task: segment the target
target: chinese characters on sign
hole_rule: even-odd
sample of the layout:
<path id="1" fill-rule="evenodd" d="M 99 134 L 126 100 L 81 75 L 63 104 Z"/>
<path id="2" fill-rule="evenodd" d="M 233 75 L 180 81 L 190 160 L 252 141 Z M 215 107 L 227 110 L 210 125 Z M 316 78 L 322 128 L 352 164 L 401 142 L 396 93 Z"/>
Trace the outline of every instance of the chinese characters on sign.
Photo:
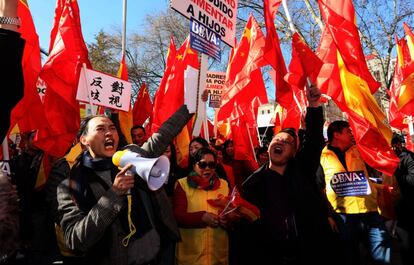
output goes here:
<path id="1" fill-rule="evenodd" d="M 103 106 L 114 109 L 117 109 L 125 111 L 129 111 L 131 94 L 131 83 L 109 75 L 88 69 L 82 69 L 79 82 L 77 94 L 77 100 Z"/>

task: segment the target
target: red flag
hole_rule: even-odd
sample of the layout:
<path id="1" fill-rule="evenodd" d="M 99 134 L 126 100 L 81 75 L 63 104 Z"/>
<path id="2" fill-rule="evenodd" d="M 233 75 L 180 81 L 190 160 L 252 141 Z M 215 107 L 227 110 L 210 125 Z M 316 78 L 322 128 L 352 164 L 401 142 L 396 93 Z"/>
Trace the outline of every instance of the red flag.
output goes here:
<path id="1" fill-rule="evenodd" d="M 264 82 L 263 81 L 261 70 L 258 69 L 250 74 L 251 81 L 241 90 L 232 98 L 230 99 L 226 105 L 220 107 L 217 117 L 218 121 L 228 119 L 229 117 L 230 121 L 235 120 L 243 116 L 252 109 L 258 110 L 259 105 L 268 103 L 268 101 Z M 258 106 L 258 101 L 260 103 Z"/>
<path id="2" fill-rule="evenodd" d="M 196 52 L 190 48 L 189 36 L 176 53 L 175 60 L 170 70 L 167 66 L 168 73 L 166 72 L 160 86 L 159 92 L 153 109 L 154 117 L 152 124 L 152 129 L 154 133 L 163 122 L 167 120 L 184 102 L 184 72 L 188 66 L 195 68 L 199 68 L 198 56 Z M 166 81 L 164 82 L 164 77 L 168 77 Z M 164 93 L 162 93 L 162 88 L 164 88 Z M 165 84 L 165 88 L 161 86 Z"/>
<path id="3" fill-rule="evenodd" d="M 312 51 L 298 33 L 295 32 L 292 37 L 292 58 L 289 67 L 289 72 L 285 78 L 287 82 L 301 89 L 306 85 L 306 78 L 309 77 L 312 83 L 316 84 L 318 76 L 323 64 L 322 60 Z"/>
<path id="4" fill-rule="evenodd" d="M 264 58 L 272 67 L 276 71 L 275 82 L 276 101 L 284 107 L 287 108 L 291 105 L 293 101 L 292 92 L 289 84 L 284 80 L 284 76 L 287 74 L 287 70 L 285 62 L 281 51 L 279 38 L 275 28 L 274 21 L 275 16 L 278 9 L 282 1 L 280 0 L 264 0 L 264 9 L 266 29 L 266 44 Z"/>
<path id="5" fill-rule="evenodd" d="M 47 87 L 44 104 L 46 115 L 49 125 L 49 129 L 39 130 L 35 143 L 39 147 L 49 154 L 60 157 L 64 155 L 74 140 L 79 127 L 80 119 L 79 104 L 76 100 L 76 93 L 81 67 L 84 62 L 90 69 L 91 67 L 88 58 L 88 52 L 82 36 L 78 5 L 76 0 L 66 0 L 62 7 L 60 19 L 54 22 L 58 22 L 56 34 L 49 56 L 43 67 L 40 75 L 47 85 Z"/>
<path id="6" fill-rule="evenodd" d="M 267 103 L 267 95 L 264 86 L 260 68 L 263 64 L 263 58 L 265 43 L 265 39 L 261 30 L 253 16 L 251 14 L 246 25 L 241 39 L 228 65 L 224 90 L 221 101 L 221 106 L 217 117 L 219 121 L 227 118 L 231 115 L 233 120 L 241 114 L 235 110 L 244 104 L 250 104 L 253 98 L 257 96 L 259 97 L 262 104 Z"/>
<path id="7" fill-rule="evenodd" d="M 358 148 L 365 162 L 374 168 L 388 175 L 392 175 L 398 165 L 399 160 L 391 149 L 390 144 L 392 133 L 389 127 L 384 123 L 386 118 L 371 93 L 377 89 L 379 84 L 373 78 L 368 70 L 365 59 L 359 39 L 358 29 L 354 23 L 355 19 L 354 9 L 351 0 L 334 1 L 330 0 L 318 0 L 320 9 L 326 25 L 339 52 L 337 61 L 342 88 L 344 102 L 338 101 L 338 98 L 334 99 L 344 111 L 348 114 L 350 125 L 353 130 Z"/>
<path id="8" fill-rule="evenodd" d="M 411 140 L 411 138 L 409 134 L 406 134 L 405 137 L 406 144 L 406 148 L 412 152 L 414 152 L 414 144 Z"/>
<path id="9" fill-rule="evenodd" d="M 404 77 L 403 70 L 406 61 L 411 59 L 405 57 L 405 55 L 409 55 L 407 44 L 406 40 L 403 37 L 400 41 L 396 37 L 397 58 L 394 69 L 394 73 L 392 83 L 389 91 L 388 92 L 390 99 L 388 115 L 389 121 L 391 126 L 398 129 L 402 130 L 407 128 L 407 123 L 405 120 L 405 115 L 399 111 L 398 107 L 398 103 L 401 89 L 401 87 L 404 81 Z"/>
<path id="10" fill-rule="evenodd" d="M 322 60 L 323 64 L 320 70 L 317 80 L 316 85 L 320 89 L 321 93 L 327 95 L 332 98 L 337 100 L 337 102 L 344 102 L 341 83 L 339 74 L 337 54 L 337 49 L 328 29 L 325 27 L 321 35 L 321 37 L 317 52 L 318 57 Z"/>
<path id="11" fill-rule="evenodd" d="M 165 92 L 165 86 L 171 71 L 171 69 L 174 63 L 177 51 L 176 52 L 176 47 L 174 41 L 172 37 L 170 37 L 170 43 L 167 55 L 165 69 L 163 77 L 157 90 L 154 96 L 153 106 L 153 110 L 150 122 L 151 124 L 151 130 L 152 132 L 156 132 L 161 124 L 160 121 L 163 118 L 158 114 L 160 114 L 157 110 L 161 108 L 161 106 L 163 103 L 163 99 Z"/>
<path id="12" fill-rule="evenodd" d="M 264 14 L 266 29 L 266 50 L 264 58 L 272 67 L 274 70 L 278 69 L 278 65 L 280 67 L 282 66 L 278 63 L 278 59 L 276 54 L 280 52 L 280 43 L 276 29 L 274 23 L 275 16 L 282 1 L 280 0 L 264 0 Z M 285 69 L 286 71 L 286 66 Z"/>
<path id="13" fill-rule="evenodd" d="M 148 91 L 148 90 L 145 83 L 143 83 L 136 98 L 133 109 L 133 124 L 136 125 L 142 125 L 148 117 L 150 117 L 152 113 L 152 103 L 149 96 Z"/>
<path id="14" fill-rule="evenodd" d="M 251 126 L 247 120 L 243 118 L 237 119 L 239 120 L 231 122 L 231 127 L 232 135 L 234 143 L 234 148 L 235 160 L 248 161 L 253 169 L 257 169 L 258 167 L 257 161 L 255 159 L 255 154 L 254 147 L 259 145 L 258 142 L 257 131 L 255 127 Z"/>
<path id="15" fill-rule="evenodd" d="M 17 122 L 19 125 L 20 132 L 26 132 L 47 126 L 45 122 L 45 115 L 41 101 L 37 89 L 36 82 L 37 82 L 41 67 L 41 62 L 39 41 L 28 5 L 25 0 L 20 0 L 18 3 L 18 14 L 21 19 L 22 23 L 20 30 L 22 38 L 26 40 L 23 56 L 22 63 L 24 79 L 24 97 L 14 108 L 11 115 L 11 127 L 12 129 Z"/>

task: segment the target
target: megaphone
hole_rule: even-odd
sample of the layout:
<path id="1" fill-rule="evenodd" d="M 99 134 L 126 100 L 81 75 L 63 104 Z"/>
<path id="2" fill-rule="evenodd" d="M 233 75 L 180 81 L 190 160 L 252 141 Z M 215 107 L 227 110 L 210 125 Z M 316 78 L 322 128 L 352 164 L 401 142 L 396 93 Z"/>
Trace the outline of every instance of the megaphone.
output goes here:
<path id="1" fill-rule="evenodd" d="M 118 151 L 113 155 L 112 160 L 113 164 L 118 167 L 123 167 L 130 163 L 132 164 L 132 168 L 130 170 L 139 175 L 147 184 L 150 190 L 154 191 L 159 189 L 163 185 L 167 179 L 169 175 L 170 163 L 168 158 L 164 155 L 157 158 L 146 158 L 142 157 L 138 153 L 127 150 Z"/>

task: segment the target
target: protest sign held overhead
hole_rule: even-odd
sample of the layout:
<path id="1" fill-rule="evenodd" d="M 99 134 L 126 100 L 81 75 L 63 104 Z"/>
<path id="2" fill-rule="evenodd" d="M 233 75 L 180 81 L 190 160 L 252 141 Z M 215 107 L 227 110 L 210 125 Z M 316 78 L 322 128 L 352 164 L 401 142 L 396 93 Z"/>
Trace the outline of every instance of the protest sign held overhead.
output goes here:
<path id="1" fill-rule="evenodd" d="M 84 68 L 83 68 L 80 76 L 76 99 L 81 101 L 114 109 L 129 111 L 132 84 L 124 80 L 96 71 Z"/>
<path id="2" fill-rule="evenodd" d="M 237 0 L 217 0 L 213 1 L 209 0 L 171 0 L 171 8 L 172 8 L 184 16 L 190 19 L 191 18 L 203 24 L 211 30 L 218 34 L 225 43 L 232 47 L 234 46 L 234 42 L 236 26 L 237 8 Z"/>

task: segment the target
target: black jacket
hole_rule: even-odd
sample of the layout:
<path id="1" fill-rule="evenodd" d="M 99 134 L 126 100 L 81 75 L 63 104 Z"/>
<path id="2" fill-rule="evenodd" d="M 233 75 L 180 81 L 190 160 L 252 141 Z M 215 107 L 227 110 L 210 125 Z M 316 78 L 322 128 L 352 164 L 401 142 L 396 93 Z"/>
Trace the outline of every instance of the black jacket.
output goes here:
<path id="1" fill-rule="evenodd" d="M 400 161 L 399 166 L 395 173 L 396 178 L 400 189 L 400 197 L 396 204 L 396 211 L 398 222 L 401 227 L 414 232 L 414 153 L 405 149 L 399 156 Z"/>
<path id="2" fill-rule="evenodd" d="M 243 184 L 244 198 L 258 207 L 261 213 L 261 217 L 249 229 L 250 250 L 254 257 L 264 257 L 263 264 L 276 264 L 285 260 L 291 260 L 300 264 L 307 264 L 312 260 L 319 264 L 321 255 L 313 250 L 324 248 L 318 242 L 328 242 L 331 235 L 328 223 L 329 209 L 326 202 L 326 197 L 317 189 L 315 181 L 315 174 L 320 162 L 320 156 L 324 143 L 322 131 L 323 125 L 323 114 L 321 108 L 308 108 L 306 120 L 307 128 L 303 145 L 294 158 L 289 161 L 283 176 L 272 170 L 266 164 L 251 175 Z"/>

